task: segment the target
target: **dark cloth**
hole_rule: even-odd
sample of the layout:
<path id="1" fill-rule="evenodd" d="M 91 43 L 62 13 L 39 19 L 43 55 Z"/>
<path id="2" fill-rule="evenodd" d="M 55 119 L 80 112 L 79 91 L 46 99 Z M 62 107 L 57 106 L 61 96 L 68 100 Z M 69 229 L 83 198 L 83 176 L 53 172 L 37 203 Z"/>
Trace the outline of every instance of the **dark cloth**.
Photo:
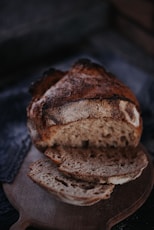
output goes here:
<path id="1" fill-rule="evenodd" d="M 0 117 L 0 130 L 1 128 L 0 135 L 0 183 L 5 182 L 9 183 L 12 182 L 17 174 L 20 167 L 30 147 L 31 143 L 26 124 L 26 107 L 29 100 L 29 95 L 28 90 L 21 87 L 11 87 L 13 88 L 8 90 L 4 90 L 0 94 L 0 106 L 1 110 Z M 6 198 L 1 185 L 0 190 L 0 214 L 3 214 L 13 209 L 13 208 Z"/>

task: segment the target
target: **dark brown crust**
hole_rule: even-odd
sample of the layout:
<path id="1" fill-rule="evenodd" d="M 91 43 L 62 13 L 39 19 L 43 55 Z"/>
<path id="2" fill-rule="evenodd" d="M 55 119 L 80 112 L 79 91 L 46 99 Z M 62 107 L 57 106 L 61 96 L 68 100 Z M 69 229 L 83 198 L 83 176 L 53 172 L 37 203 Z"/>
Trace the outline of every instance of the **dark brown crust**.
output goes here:
<path id="1" fill-rule="evenodd" d="M 119 99 L 129 101 L 136 105 L 139 110 L 139 105 L 138 101 L 130 89 L 121 82 L 112 74 L 106 71 L 104 68 L 97 64 L 91 62 L 88 60 L 82 59 L 75 63 L 75 64 L 70 71 L 69 70 L 61 80 L 57 82 L 57 86 L 55 90 L 54 97 L 48 99 L 44 105 L 44 109 L 49 109 L 47 108 L 61 106 L 65 104 L 70 102 L 77 101 L 85 99 L 107 99 L 114 100 Z"/>
<path id="2" fill-rule="evenodd" d="M 52 86 L 58 82 L 65 74 L 66 73 L 52 68 L 50 69 L 44 73 L 42 78 L 37 81 L 33 83 L 32 84 L 29 89 L 30 94 L 31 92 L 32 97 L 36 99 L 36 98 L 39 99 L 46 91 L 47 90 Z"/>
<path id="3" fill-rule="evenodd" d="M 91 62 L 88 60 L 82 59 L 75 63 L 75 64 L 69 72 L 63 72 L 58 70 L 52 69 L 48 72 L 46 74 L 43 78 L 31 86 L 30 91 L 33 97 L 33 101 L 35 101 L 41 97 L 46 91 L 46 90 L 55 85 L 57 86 L 50 90 L 55 93 L 50 98 L 49 96 L 43 106 L 43 109 L 48 109 L 48 108 L 61 106 L 67 103 L 87 99 L 107 99 L 114 100 L 119 99 L 129 101 L 136 105 L 139 110 L 139 105 L 138 101 L 132 91 L 120 81 L 112 74 L 108 72 L 106 72 L 104 68 L 97 64 Z"/>

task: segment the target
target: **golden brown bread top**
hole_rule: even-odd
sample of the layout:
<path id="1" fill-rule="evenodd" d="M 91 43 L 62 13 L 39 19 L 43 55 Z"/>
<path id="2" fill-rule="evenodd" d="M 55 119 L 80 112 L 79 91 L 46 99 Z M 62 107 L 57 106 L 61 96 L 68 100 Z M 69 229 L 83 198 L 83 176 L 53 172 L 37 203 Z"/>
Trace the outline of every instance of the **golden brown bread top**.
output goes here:
<path id="1" fill-rule="evenodd" d="M 47 76 L 42 78 L 42 80 L 38 82 L 34 86 L 32 92 L 33 100 L 38 100 L 49 88 L 49 91 L 46 96 L 47 99 L 44 105 L 44 109 L 47 108 L 64 105 L 64 104 L 85 99 L 112 99 L 110 100 L 119 99 L 129 101 L 136 105 L 139 110 L 139 104 L 136 98 L 130 89 L 121 82 L 112 74 L 108 72 L 101 66 L 86 59 L 81 59 L 75 63 L 71 69 L 67 72 L 63 72 L 58 70 L 52 70 Z"/>

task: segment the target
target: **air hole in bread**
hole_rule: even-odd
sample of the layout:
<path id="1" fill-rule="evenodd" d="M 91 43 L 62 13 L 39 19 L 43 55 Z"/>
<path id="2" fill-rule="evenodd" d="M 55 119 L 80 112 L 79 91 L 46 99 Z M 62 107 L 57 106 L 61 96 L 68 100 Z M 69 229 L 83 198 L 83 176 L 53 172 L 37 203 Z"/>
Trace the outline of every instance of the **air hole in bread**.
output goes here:
<path id="1" fill-rule="evenodd" d="M 94 184 L 82 184 L 82 188 L 86 190 L 94 189 L 95 185 L 94 187 Z"/>
<path id="2" fill-rule="evenodd" d="M 82 146 L 83 148 L 87 148 L 89 144 L 89 140 L 83 140 L 82 142 Z"/>
<path id="3" fill-rule="evenodd" d="M 92 171 L 94 171 L 92 172 L 96 171 L 93 167 L 91 170 Z"/>
<path id="4" fill-rule="evenodd" d="M 94 193 L 95 195 L 100 194 L 100 192 L 96 192 Z"/>
<path id="5" fill-rule="evenodd" d="M 114 128 L 110 126 L 109 129 L 111 132 L 111 133 L 114 132 Z"/>
<path id="6" fill-rule="evenodd" d="M 76 184 L 72 183 L 71 184 L 72 187 L 76 187 Z"/>
<path id="7" fill-rule="evenodd" d="M 120 138 L 121 142 L 125 142 L 126 141 L 126 137 L 125 136 L 121 136 Z"/>
<path id="8" fill-rule="evenodd" d="M 129 144 L 128 140 L 126 140 L 125 145 L 128 146 Z"/>
<path id="9" fill-rule="evenodd" d="M 56 159 L 58 158 L 59 160 L 61 157 L 61 156 L 57 154 L 58 155 L 53 154 L 53 158 Z"/>
<path id="10" fill-rule="evenodd" d="M 91 153 L 90 156 L 91 158 L 95 158 L 96 157 L 94 153 Z"/>
<path id="11" fill-rule="evenodd" d="M 59 182 L 65 186 L 68 187 L 68 184 L 63 180 L 57 177 L 55 177 L 55 180 Z"/>
<path id="12" fill-rule="evenodd" d="M 111 134 L 107 134 L 106 137 L 107 138 L 111 138 Z"/>
<path id="13" fill-rule="evenodd" d="M 47 175 L 51 176 L 50 175 L 52 174 L 48 172 Z"/>
<path id="14" fill-rule="evenodd" d="M 109 198 L 109 196 L 110 195 L 106 194 L 106 198 Z"/>

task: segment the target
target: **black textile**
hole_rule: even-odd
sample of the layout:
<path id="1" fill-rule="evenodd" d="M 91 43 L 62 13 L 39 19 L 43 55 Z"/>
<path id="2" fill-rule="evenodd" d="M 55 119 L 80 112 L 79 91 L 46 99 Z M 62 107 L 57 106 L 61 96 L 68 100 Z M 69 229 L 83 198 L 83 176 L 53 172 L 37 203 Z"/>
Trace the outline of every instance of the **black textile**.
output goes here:
<path id="1" fill-rule="evenodd" d="M 0 117 L 0 130 L 1 128 L 0 135 L 0 183 L 5 182 L 9 183 L 12 182 L 17 174 L 20 167 L 30 147 L 31 143 L 26 124 L 26 107 L 29 100 L 29 95 L 28 90 L 21 87 L 15 87 L 4 91 L 0 93 L 0 106 L 1 110 Z M 2 186 L 0 188 L 0 214 L 3 214 L 13 209 L 11 205 L 7 200 L 3 191 Z"/>

